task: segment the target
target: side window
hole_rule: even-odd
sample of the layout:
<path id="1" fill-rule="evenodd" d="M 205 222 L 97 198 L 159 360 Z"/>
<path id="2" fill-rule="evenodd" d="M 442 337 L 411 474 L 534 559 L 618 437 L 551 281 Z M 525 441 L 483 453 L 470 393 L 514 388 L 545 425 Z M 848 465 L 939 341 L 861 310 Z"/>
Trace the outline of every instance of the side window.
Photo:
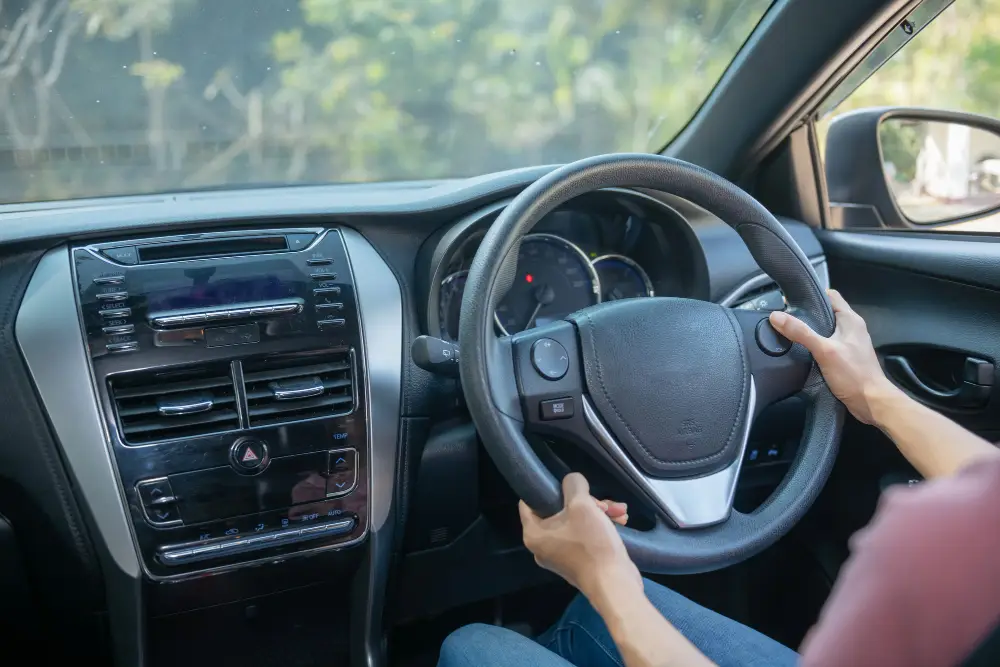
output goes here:
<path id="1" fill-rule="evenodd" d="M 924 231 L 1000 233 L 1000 0 L 924 0 L 830 96 L 819 114 L 816 129 L 825 164 L 833 227 L 914 229 Z"/>

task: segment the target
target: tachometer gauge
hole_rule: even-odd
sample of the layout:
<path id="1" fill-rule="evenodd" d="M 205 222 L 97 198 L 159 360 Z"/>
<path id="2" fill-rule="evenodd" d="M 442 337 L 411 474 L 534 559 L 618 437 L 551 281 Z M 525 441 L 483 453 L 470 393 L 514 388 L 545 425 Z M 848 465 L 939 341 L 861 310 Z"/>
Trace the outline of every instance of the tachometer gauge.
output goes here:
<path id="1" fill-rule="evenodd" d="M 464 289 L 468 274 L 468 270 L 461 270 L 447 276 L 441 281 L 439 300 L 439 321 L 443 338 L 452 342 L 458 342 L 459 320 Z"/>
<path id="2" fill-rule="evenodd" d="M 646 272 L 633 260 L 623 255 L 609 254 L 594 259 L 591 263 L 598 274 L 602 291 L 602 301 L 610 301 L 641 297 L 650 297 L 654 296 L 653 286 Z"/>
<path id="3" fill-rule="evenodd" d="M 520 245 L 517 268 L 513 285 L 497 307 L 495 317 L 498 326 L 503 334 L 512 334 L 560 319 L 578 310 L 600 302 L 600 281 L 593 266 L 580 248 L 557 235 L 538 233 L 525 236 Z"/>

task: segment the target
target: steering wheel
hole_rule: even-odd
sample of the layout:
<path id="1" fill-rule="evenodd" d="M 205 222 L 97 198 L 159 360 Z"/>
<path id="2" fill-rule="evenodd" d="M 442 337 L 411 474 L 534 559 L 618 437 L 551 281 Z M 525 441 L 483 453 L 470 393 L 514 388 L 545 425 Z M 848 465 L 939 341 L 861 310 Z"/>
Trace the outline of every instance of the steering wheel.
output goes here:
<path id="1" fill-rule="evenodd" d="M 462 386 L 471 415 L 488 452 L 514 491 L 542 517 L 562 510 L 561 486 L 528 443 L 527 434 L 562 438 L 586 449 L 654 511 L 653 529 L 618 528 L 629 554 L 642 571 L 679 574 L 719 569 L 753 556 L 783 536 L 806 512 L 829 477 L 839 444 L 845 408 L 831 393 L 807 351 L 776 334 L 763 312 L 729 309 L 713 303 L 679 298 L 644 298 L 597 304 L 551 323 L 510 336 L 496 336 L 493 312 L 514 281 L 520 241 L 545 214 L 580 194 L 611 187 L 649 188 L 679 195 L 717 216 L 738 232 L 759 265 L 782 288 L 790 311 L 826 337 L 835 331 L 834 315 L 812 266 L 790 235 L 760 203 L 729 181 L 689 163 L 655 154 L 614 154 L 585 159 L 554 170 L 519 194 L 488 229 L 469 270 L 461 308 L 459 337 Z M 806 399 L 808 414 L 801 443 L 786 477 L 768 500 L 750 514 L 731 508 L 751 425 L 765 407 L 798 392 Z"/>

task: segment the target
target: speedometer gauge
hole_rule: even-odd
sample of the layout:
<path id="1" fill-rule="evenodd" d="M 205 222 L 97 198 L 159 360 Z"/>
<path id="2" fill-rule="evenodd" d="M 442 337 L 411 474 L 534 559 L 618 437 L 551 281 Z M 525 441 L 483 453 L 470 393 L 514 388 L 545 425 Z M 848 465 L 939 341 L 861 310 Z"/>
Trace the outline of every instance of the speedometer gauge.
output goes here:
<path id="1" fill-rule="evenodd" d="M 497 307 L 495 317 L 498 326 L 504 334 L 512 334 L 560 319 L 578 310 L 601 302 L 600 282 L 596 271 L 580 248 L 563 238 L 555 235 L 538 233 L 525 236 L 521 243 L 513 285 Z"/>
<path id="2" fill-rule="evenodd" d="M 614 254 L 610 254 L 596 258 L 591 262 L 599 277 L 602 293 L 602 300 L 609 301 L 641 297 L 650 297 L 654 296 L 653 286 L 646 272 L 633 260 L 625 256 Z"/>

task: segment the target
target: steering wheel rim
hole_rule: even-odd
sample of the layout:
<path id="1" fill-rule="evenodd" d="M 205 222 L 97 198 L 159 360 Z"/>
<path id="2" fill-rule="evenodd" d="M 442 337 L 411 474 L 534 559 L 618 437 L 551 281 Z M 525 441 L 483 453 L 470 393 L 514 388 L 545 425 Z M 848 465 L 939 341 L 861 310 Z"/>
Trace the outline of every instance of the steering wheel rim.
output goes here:
<path id="1" fill-rule="evenodd" d="M 469 410 L 488 452 L 515 492 L 544 517 L 562 508 L 561 487 L 530 446 L 524 432 L 534 426 L 552 427 L 538 422 L 525 360 L 532 337 L 497 337 L 493 327 L 493 310 L 514 281 L 520 241 L 545 214 L 580 194 L 612 187 L 653 189 L 684 197 L 725 221 L 739 233 L 759 266 L 782 287 L 791 312 L 808 322 L 820 335 L 831 336 L 835 326 L 834 314 L 810 262 L 785 229 L 760 203 L 729 181 L 689 163 L 655 154 L 615 154 L 589 158 L 555 169 L 519 194 L 492 224 L 479 247 L 467 277 L 460 318 L 459 337 L 462 384 Z M 716 475 L 675 469 L 688 463 L 678 460 L 637 461 L 647 449 L 630 425 L 611 398 L 601 402 L 594 377 L 601 366 L 601 326 L 614 327 L 619 318 L 643 323 L 651 312 L 660 318 L 679 313 L 712 320 L 714 331 L 722 331 L 721 343 L 748 366 L 744 371 L 734 370 L 738 362 L 713 367 L 722 375 L 744 372 L 750 394 L 729 382 L 720 383 L 729 407 L 740 407 L 732 421 L 748 433 L 756 413 L 779 398 L 799 391 L 808 403 L 808 415 L 798 453 L 782 483 L 767 501 L 749 515 L 731 510 L 732 496 L 723 521 L 680 530 L 676 512 L 658 512 L 656 525 L 651 531 L 618 528 L 632 559 L 644 571 L 680 574 L 718 569 L 746 559 L 778 540 L 803 516 L 827 480 L 836 457 L 844 415 L 843 406 L 832 395 L 808 354 L 798 344 L 785 354 L 773 356 L 754 348 L 754 331 L 764 325 L 759 313 L 730 311 L 714 304 L 675 299 L 641 299 L 642 304 L 605 304 L 581 311 L 541 333 L 570 345 L 571 373 L 579 372 L 582 393 L 577 395 L 589 423 L 590 438 L 568 419 L 560 427 L 586 441 L 601 441 L 599 410 L 608 426 L 624 426 L 614 431 L 640 448 L 627 448 L 628 442 L 611 443 L 632 452 L 630 474 L 636 481 L 635 468 L 664 464 L 651 473 L 657 479 L 680 475 L 684 480 L 703 479 Z M 732 490 L 742 458 L 727 441 L 720 464 L 733 470 Z M 655 350 L 663 338 L 674 335 L 662 328 L 642 343 Z M 673 442 L 659 443 L 656 452 L 676 450 L 676 435 Z M 679 342 L 695 346 L 697 341 L 682 337 Z M 578 349 L 566 336 L 577 339 Z"/>

